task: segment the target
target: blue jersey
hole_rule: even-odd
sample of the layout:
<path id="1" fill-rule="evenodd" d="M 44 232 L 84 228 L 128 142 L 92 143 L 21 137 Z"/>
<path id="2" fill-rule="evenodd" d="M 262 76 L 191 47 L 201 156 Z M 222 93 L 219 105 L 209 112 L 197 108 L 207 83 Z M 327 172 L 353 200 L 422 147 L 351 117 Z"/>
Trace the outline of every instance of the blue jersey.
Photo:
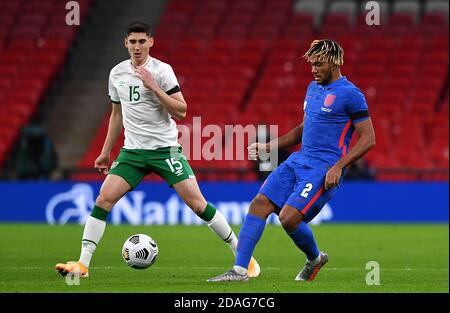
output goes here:
<path id="1" fill-rule="evenodd" d="M 304 123 L 301 149 L 290 156 L 287 162 L 291 162 L 313 167 L 329 167 L 334 165 L 341 157 L 347 153 L 349 143 L 354 130 L 353 123 L 360 122 L 369 118 L 368 107 L 364 96 L 359 89 L 344 77 L 342 77 L 337 80 L 327 85 L 322 85 L 318 84 L 314 81 L 309 84 L 304 103 Z"/>

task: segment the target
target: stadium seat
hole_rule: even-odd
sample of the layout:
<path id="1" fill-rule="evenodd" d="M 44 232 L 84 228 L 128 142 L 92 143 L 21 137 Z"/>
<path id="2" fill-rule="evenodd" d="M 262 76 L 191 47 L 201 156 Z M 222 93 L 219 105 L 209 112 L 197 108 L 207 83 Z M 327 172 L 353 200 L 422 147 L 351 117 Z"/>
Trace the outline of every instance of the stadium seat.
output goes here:
<path id="1" fill-rule="evenodd" d="M 200 12 L 205 13 L 216 13 L 223 14 L 224 11 L 229 8 L 229 3 L 225 1 L 217 0 L 211 0 L 205 2 L 201 4 Z"/>
<path id="2" fill-rule="evenodd" d="M 172 1 L 169 1 L 166 10 L 169 12 L 184 12 L 188 13 L 192 12 L 195 8 L 195 1 L 193 0 L 176 0 Z"/>
<path id="3" fill-rule="evenodd" d="M 424 6 L 425 4 L 425 15 L 430 14 L 430 13 L 437 14 L 443 16 L 447 19 L 447 23 L 448 22 L 449 12 L 449 2 L 445 0 L 434 0 L 432 1 L 425 1 Z"/>
<path id="4" fill-rule="evenodd" d="M 397 14 L 405 14 L 410 16 L 413 24 L 417 23 L 419 19 L 420 11 L 420 4 L 418 0 L 396 0 L 393 4 L 392 11 L 394 15 Z"/>
<path id="5" fill-rule="evenodd" d="M 260 9 L 262 1 L 258 0 L 246 0 L 244 1 L 237 1 L 232 4 L 231 9 L 232 12 L 245 12 L 249 13 L 254 14 Z"/>
<path id="6" fill-rule="evenodd" d="M 11 33 L 12 38 L 35 38 L 35 39 L 39 38 L 42 33 L 41 27 L 32 26 L 26 25 L 20 25 L 13 29 L 12 34 Z"/>
<path id="7" fill-rule="evenodd" d="M 246 26 L 236 25 L 225 25 L 224 27 L 219 30 L 220 37 L 227 38 L 241 38 L 241 39 L 246 37 L 248 32 L 248 28 Z"/>
<path id="8" fill-rule="evenodd" d="M 350 0 L 344 0 L 342 1 L 334 1 L 330 3 L 329 11 L 328 12 L 327 17 L 332 16 L 336 14 L 342 14 L 348 16 L 348 19 L 349 25 L 353 25 L 355 23 L 357 14 L 357 10 L 358 10 L 356 1 Z"/>
<path id="9" fill-rule="evenodd" d="M 61 67 L 66 57 L 68 49 L 77 30 L 66 25 L 63 18 L 56 19 L 61 25 L 53 24 L 54 16 L 65 17 L 67 11 L 65 7 L 66 2 L 48 0 L 46 1 L 0 1 L 0 102 L 0 124 L 4 127 L 1 132 L 5 134 L 2 140 L 3 144 L 0 153 L 0 160 L 5 160 L 11 151 L 22 125 L 26 125 L 37 111 L 40 103 L 50 85 L 51 81 Z M 82 19 L 86 13 L 91 1 L 87 0 L 79 0 Z M 66 28 L 64 32 L 60 33 L 60 39 L 52 40 L 52 32 L 59 32 L 59 26 Z M 27 51 L 33 53 L 17 53 L 17 51 Z M 9 116 L 7 120 L 2 119 L 2 115 Z"/>
<path id="10" fill-rule="evenodd" d="M 223 25 L 237 25 L 245 27 L 248 27 L 252 23 L 254 19 L 254 15 L 250 13 L 244 12 L 237 12 L 226 15 Z"/>
<path id="11" fill-rule="evenodd" d="M 294 13 L 297 14 L 302 13 L 306 13 L 311 14 L 314 18 L 314 23 L 315 27 L 319 27 L 321 23 L 324 14 L 327 1 L 328 0 L 299 0 L 295 3 L 294 8 Z"/>
<path id="12" fill-rule="evenodd" d="M 168 12 L 168 14 L 164 14 L 161 18 L 160 23 L 159 21 L 158 27 L 165 26 L 173 26 L 175 25 L 179 27 L 183 27 L 188 23 L 189 17 L 187 13 L 183 12 Z"/>
<path id="13" fill-rule="evenodd" d="M 41 28 L 44 27 L 47 22 L 48 13 L 30 12 L 29 13 L 25 13 L 19 16 L 17 23 L 18 23 L 18 26 L 32 26 L 37 28 Z"/>

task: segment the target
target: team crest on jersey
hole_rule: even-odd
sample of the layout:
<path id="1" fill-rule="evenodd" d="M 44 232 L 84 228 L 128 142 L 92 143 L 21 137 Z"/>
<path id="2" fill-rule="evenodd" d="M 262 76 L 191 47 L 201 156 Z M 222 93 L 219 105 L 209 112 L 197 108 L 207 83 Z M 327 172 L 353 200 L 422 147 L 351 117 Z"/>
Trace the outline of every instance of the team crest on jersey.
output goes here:
<path id="1" fill-rule="evenodd" d="M 326 96 L 323 104 L 327 107 L 328 107 L 332 106 L 336 98 L 336 95 L 331 94 L 327 94 L 327 96 Z"/>
<path id="2" fill-rule="evenodd" d="M 332 106 L 336 98 L 336 95 L 331 94 L 327 94 L 327 97 L 326 95 L 323 105 L 325 105 L 321 107 L 321 110 L 325 112 L 330 112 L 333 110 L 330 107 Z"/>

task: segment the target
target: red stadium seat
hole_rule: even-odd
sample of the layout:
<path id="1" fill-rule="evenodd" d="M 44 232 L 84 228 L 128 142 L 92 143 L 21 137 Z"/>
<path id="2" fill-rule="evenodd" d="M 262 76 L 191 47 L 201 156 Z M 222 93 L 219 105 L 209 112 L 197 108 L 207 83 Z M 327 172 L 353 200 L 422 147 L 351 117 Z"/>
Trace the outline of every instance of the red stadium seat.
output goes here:
<path id="1" fill-rule="evenodd" d="M 171 11 L 168 12 L 162 16 L 159 22 L 158 27 L 163 26 L 171 26 L 175 25 L 179 27 L 183 27 L 188 23 L 189 19 L 189 17 L 187 13 L 183 12 L 170 12 Z"/>
<path id="2" fill-rule="evenodd" d="M 18 19 L 17 23 L 19 27 L 23 26 L 27 26 L 39 28 L 45 27 L 44 26 L 48 23 L 47 19 L 48 13 L 30 12 L 29 13 L 25 13 L 20 15 Z"/>
<path id="3" fill-rule="evenodd" d="M 170 1 L 167 6 L 167 11 L 170 12 L 187 12 L 185 13 L 192 12 L 195 8 L 195 1 L 193 0 L 176 0 L 174 1 Z"/>
<path id="4" fill-rule="evenodd" d="M 215 33 L 215 29 L 205 25 L 201 25 L 197 24 L 198 25 L 194 25 L 187 31 L 186 35 L 191 38 L 200 38 L 206 40 L 212 39 L 214 37 Z"/>
<path id="5" fill-rule="evenodd" d="M 401 26 L 412 27 L 414 24 L 414 18 L 412 14 L 404 13 L 394 13 L 390 15 L 389 24 L 391 26 Z"/>
<path id="6" fill-rule="evenodd" d="M 55 7 L 54 2 L 50 1 L 31 1 L 24 4 L 23 10 L 29 14 L 37 13 L 44 14 L 49 14 Z"/>
<path id="7" fill-rule="evenodd" d="M 0 2 L 0 12 L 4 12 L 9 14 L 12 15 L 18 12 L 21 8 L 22 3 L 19 1 L 2 1 L 4 2 Z"/>
<path id="8" fill-rule="evenodd" d="M 431 33 L 433 32 L 437 32 L 441 30 L 446 31 L 448 31 L 448 17 L 447 17 L 443 14 L 432 12 L 428 12 L 423 15 L 421 23 L 423 28 L 427 31 Z"/>
<path id="9" fill-rule="evenodd" d="M 246 26 L 236 25 L 224 25 L 224 27 L 219 30 L 220 37 L 227 38 L 241 38 L 246 37 L 248 32 L 248 28 Z"/>
<path id="10" fill-rule="evenodd" d="M 42 29 L 43 28 L 34 26 L 26 25 L 21 25 L 14 28 L 14 29 L 11 34 L 12 38 L 34 38 L 36 39 L 40 37 L 42 33 Z"/>
<path id="11" fill-rule="evenodd" d="M 224 20 L 223 26 L 228 25 L 238 25 L 243 27 L 247 27 L 251 25 L 254 19 L 254 15 L 246 12 L 236 12 L 229 14 L 225 17 L 225 22 Z"/>
<path id="12" fill-rule="evenodd" d="M 31 0 L 29 1 L 0 1 L 0 102 L 0 124 L 4 127 L 2 131 L 2 143 L 8 142 L 8 149 L 3 145 L 0 152 L 0 160 L 5 160 L 5 154 L 11 151 L 9 144 L 17 138 L 21 125 L 27 124 L 38 109 L 39 104 L 52 79 L 63 62 L 70 44 L 77 29 L 66 25 L 64 19 L 57 19 L 62 20 L 65 31 L 58 33 L 64 42 L 48 40 L 47 36 L 60 30 L 52 24 L 53 16 L 60 16 L 65 17 L 67 11 L 65 7 L 66 2 L 46 0 L 47 1 Z M 91 1 L 80 0 L 82 18 L 85 14 Z M 28 50 L 29 53 L 20 53 Z M 1 117 L 8 116 L 7 120 Z M 8 97 L 3 96 L 7 93 Z"/>
<path id="13" fill-rule="evenodd" d="M 259 10 L 261 6 L 261 2 L 258 0 L 248 0 L 244 1 L 235 1 L 231 7 L 231 10 L 235 12 L 242 12 L 255 13 Z"/>

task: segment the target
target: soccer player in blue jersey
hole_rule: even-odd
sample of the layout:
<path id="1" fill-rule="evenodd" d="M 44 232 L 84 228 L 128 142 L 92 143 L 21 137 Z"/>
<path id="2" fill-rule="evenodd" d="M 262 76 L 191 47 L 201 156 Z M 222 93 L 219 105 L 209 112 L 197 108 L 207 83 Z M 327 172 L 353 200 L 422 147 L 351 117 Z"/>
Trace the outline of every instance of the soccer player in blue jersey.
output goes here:
<path id="1" fill-rule="evenodd" d="M 234 267 L 228 272 L 207 280 L 212 282 L 225 281 L 248 281 L 247 268 L 255 247 L 263 232 L 267 217 L 272 213 L 278 214 L 282 226 L 297 246 L 306 256 L 306 264 L 294 279 L 298 281 L 312 281 L 320 270 L 328 261 L 328 254 L 319 250 L 313 234 L 308 224 L 320 211 L 326 202 L 334 196 L 342 182 L 346 166 L 360 158 L 375 145 L 375 135 L 365 98 L 361 91 L 341 74 L 340 68 L 343 64 L 344 51 L 337 42 L 330 40 L 314 40 L 304 57 L 311 66 L 314 80 L 309 84 L 304 102 L 304 118 L 301 124 L 283 136 L 266 144 L 256 143 L 249 147 L 249 155 L 256 158 L 260 152 L 284 148 L 301 143 L 301 150 L 292 154 L 270 174 L 251 203 L 238 237 L 238 248 Z M 349 152 L 348 148 L 354 129 L 360 137 Z"/>

